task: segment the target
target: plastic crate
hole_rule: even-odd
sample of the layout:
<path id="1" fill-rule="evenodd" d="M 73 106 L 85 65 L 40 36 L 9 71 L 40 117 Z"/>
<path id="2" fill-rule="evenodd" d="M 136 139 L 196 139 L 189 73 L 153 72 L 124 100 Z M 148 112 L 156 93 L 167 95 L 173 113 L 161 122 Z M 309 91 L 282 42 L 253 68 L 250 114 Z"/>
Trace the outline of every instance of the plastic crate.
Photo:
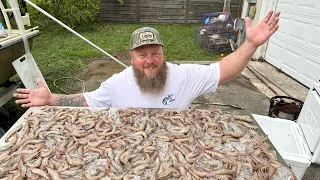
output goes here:
<path id="1" fill-rule="evenodd" d="M 214 13 L 208 13 L 202 14 L 200 19 L 201 23 L 201 28 L 206 29 L 207 33 L 210 34 L 222 34 L 229 33 L 233 32 L 234 25 L 234 21 L 233 20 L 230 12 L 218 12 Z"/>

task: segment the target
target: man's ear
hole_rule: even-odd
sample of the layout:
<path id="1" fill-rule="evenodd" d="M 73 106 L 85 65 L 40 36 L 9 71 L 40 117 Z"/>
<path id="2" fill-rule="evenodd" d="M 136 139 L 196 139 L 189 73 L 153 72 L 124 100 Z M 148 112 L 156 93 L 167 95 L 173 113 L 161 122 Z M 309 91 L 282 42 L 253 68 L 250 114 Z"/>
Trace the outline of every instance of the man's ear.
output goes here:
<path id="1" fill-rule="evenodd" d="M 131 50 L 130 53 L 131 60 L 130 61 L 132 65 L 133 63 L 133 52 Z"/>

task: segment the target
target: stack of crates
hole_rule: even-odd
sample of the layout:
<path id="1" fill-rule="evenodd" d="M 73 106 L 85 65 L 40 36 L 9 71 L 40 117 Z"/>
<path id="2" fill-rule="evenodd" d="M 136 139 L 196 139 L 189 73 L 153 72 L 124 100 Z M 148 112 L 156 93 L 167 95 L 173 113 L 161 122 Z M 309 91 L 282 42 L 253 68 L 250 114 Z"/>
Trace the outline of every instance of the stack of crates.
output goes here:
<path id="1" fill-rule="evenodd" d="M 206 13 L 201 15 L 201 24 L 200 28 L 196 28 L 194 32 L 196 42 L 198 42 L 201 48 L 205 48 L 211 53 L 227 53 L 232 51 L 236 48 L 235 45 L 234 21 L 233 20 L 230 12 L 217 12 L 215 13 Z"/>

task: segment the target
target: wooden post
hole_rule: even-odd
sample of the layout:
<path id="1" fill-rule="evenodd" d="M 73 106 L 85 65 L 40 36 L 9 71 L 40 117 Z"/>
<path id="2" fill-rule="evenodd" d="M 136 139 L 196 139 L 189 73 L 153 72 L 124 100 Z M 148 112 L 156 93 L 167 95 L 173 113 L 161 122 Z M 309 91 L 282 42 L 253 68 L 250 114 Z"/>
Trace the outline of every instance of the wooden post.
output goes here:
<path id="1" fill-rule="evenodd" d="M 186 0 L 185 11 L 185 24 L 188 24 L 188 20 L 189 8 L 189 1 L 191 0 Z"/>
<path id="2" fill-rule="evenodd" d="M 230 4 L 231 0 L 224 0 L 224 3 L 223 12 L 230 12 Z"/>
<path id="3" fill-rule="evenodd" d="M 140 0 L 137 0 L 136 5 L 136 22 L 140 23 Z"/>
<path id="4" fill-rule="evenodd" d="M 242 13 L 243 4 L 243 0 L 239 0 L 239 4 L 237 13 L 237 17 L 241 17 Z"/>

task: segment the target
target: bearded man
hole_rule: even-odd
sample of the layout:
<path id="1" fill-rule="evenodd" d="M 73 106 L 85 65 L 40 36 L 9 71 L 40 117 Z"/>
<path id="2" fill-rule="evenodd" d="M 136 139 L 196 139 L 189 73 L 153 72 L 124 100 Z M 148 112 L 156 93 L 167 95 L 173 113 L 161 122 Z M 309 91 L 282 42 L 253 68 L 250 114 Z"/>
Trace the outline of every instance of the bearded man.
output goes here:
<path id="1" fill-rule="evenodd" d="M 159 32 L 155 28 L 146 27 L 138 29 L 132 33 L 130 46 L 131 66 L 119 73 L 114 75 L 102 83 L 100 87 L 95 91 L 70 95 L 52 94 L 48 90 L 38 78 L 37 80 L 39 88 L 34 90 L 28 89 L 18 89 L 14 96 L 22 99 L 16 101 L 17 104 L 21 104 L 22 107 L 40 106 L 44 105 L 65 106 L 115 107 L 124 108 L 126 107 L 145 108 L 178 108 L 185 109 L 190 107 L 192 101 L 197 97 L 202 94 L 215 91 L 218 85 L 223 83 L 239 75 L 244 69 L 258 47 L 268 40 L 270 36 L 276 32 L 279 27 L 278 23 L 280 12 L 274 14 L 271 10 L 266 17 L 260 23 L 252 28 L 250 18 L 246 18 L 246 41 L 234 52 L 225 57 L 219 62 L 214 63 L 210 65 L 204 65 L 188 64 L 178 65 L 166 62 L 162 43 Z"/>

